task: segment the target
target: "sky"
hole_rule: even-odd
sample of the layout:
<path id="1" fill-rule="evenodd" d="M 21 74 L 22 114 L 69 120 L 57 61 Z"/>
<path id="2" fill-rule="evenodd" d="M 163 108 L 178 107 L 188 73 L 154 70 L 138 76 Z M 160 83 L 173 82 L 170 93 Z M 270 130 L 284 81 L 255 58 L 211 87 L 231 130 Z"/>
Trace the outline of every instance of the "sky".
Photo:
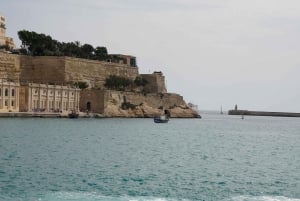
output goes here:
<path id="1" fill-rule="evenodd" d="M 151 73 L 155 71 L 162 71 L 165 76 L 168 92 L 177 93 L 183 96 L 185 101 L 198 105 L 199 110 L 220 110 L 221 106 L 225 111 L 233 108 L 236 103 L 239 109 L 273 111 L 300 112 L 300 8 L 300 0 L 169 0 L 51 0 L 0 0 L 0 13 L 6 17 L 7 35 L 14 38 L 16 45 L 21 46 L 16 33 L 23 29 L 49 35 L 56 40 L 65 42 L 78 41 L 96 46 L 106 46 L 110 54 L 136 55 L 140 73 Z"/>

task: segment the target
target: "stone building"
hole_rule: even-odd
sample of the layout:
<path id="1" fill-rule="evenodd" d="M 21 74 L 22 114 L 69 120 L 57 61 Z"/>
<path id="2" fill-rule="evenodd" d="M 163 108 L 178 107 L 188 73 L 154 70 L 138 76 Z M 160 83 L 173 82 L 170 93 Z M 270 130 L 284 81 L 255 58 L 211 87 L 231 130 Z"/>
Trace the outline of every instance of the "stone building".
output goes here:
<path id="1" fill-rule="evenodd" d="M 2 15 L 0 15 L 0 47 L 3 46 L 8 46 L 10 50 L 15 48 L 15 44 L 14 43 L 13 38 L 7 37 L 6 34 L 6 21 L 4 16 Z"/>
<path id="2" fill-rule="evenodd" d="M 0 112 L 15 112 L 19 111 L 19 92 L 20 84 L 18 83 L 11 82 L 1 79 L 0 84 L 1 84 L 0 89 Z"/>
<path id="3" fill-rule="evenodd" d="M 29 83 L 21 86 L 20 93 L 20 111 L 23 112 L 62 112 L 79 111 L 80 89 L 72 87 L 67 86 L 42 84 Z"/>

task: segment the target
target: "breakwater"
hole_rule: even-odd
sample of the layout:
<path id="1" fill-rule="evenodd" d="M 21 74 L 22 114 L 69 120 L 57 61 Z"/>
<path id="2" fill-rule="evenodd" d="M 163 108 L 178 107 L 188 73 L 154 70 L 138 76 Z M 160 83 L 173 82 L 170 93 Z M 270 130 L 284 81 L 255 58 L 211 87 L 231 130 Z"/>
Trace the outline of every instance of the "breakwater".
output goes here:
<path id="1" fill-rule="evenodd" d="M 230 115 L 241 115 L 258 116 L 266 116 L 283 117 L 300 117 L 300 113 L 281 112 L 272 112 L 260 111 L 256 111 L 240 110 L 229 110 L 228 113 Z"/>

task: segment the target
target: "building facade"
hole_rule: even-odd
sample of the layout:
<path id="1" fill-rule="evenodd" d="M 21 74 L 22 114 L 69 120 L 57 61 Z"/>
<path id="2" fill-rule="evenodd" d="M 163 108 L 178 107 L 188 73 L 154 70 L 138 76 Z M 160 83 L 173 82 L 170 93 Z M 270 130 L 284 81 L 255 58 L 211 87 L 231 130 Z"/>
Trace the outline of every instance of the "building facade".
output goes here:
<path id="1" fill-rule="evenodd" d="M 19 110 L 19 91 L 20 85 L 19 83 L 11 82 L 1 79 L 0 82 L 1 86 L 0 87 L 0 112 L 18 112 Z"/>
<path id="2" fill-rule="evenodd" d="M 6 37 L 6 21 L 4 16 L 2 15 L 0 15 L 0 46 L 6 46 L 10 48 L 8 49 L 14 49 L 15 47 L 15 45 L 13 39 L 14 38 Z"/>
<path id="3" fill-rule="evenodd" d="M 80 89 L 78 88 L 68 86 L 54 85 L 41 84 L 29 83 L 21 86 L 21 90 L 20 97 L 21 97 L 20 104 L 20 112 L 67 112 L 74 111 L 79 112 Z"/>

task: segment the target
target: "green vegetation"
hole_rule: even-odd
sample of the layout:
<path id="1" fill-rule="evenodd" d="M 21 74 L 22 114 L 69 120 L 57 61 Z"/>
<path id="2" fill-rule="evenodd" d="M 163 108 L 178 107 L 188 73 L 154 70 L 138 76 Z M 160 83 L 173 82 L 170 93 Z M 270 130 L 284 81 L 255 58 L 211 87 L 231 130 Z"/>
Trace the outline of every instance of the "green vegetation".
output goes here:
<path id="1" fill-rule="evenodd" d="M 132 85 L 132 80 L 131 80 L 127 78 L 122 77 L 114 75 L 111 75 L 107 78 L 106 78 L 104 86 L 108 88 L 109 89 L 120 90 L 124 90 L 128 87 Z"/>
<path id="2" fill-rule="evenodd" d="M 81 89 L 85 89 L 89 87 L 89 85 L 85 82 L 75 82 L 74 85 L 75 86 Z"/>
<path id="3" fill-rule="evenodd" d="M 66 56 L 82 58 L 97 60 L 104 61 L 110 58 L 107 51 L 106 47 L 98 47 L 94 48 L 92 45 L 88 44 L 81 45 L 79 41 L 64 43 L 66 42 L 60 42 L 56 40 L 52 39 L 52 37 L 44 34 L 39 34 L 35 32 L 31 32 L 26 30 L 18 31 L 18 36 L 22 43 L 21 48 L 22 48 L 21 53 L 26 55 L 39 56 Z"/>
<path id="4" fill-rule="evenodd" d="M 133 81 L 127 78 L 126 78 L 119 76 L 114 75 L 110 75 L 105 81 L 104 86 L 109 89 L 125 91 L 124 90 L 127 88 L 131 87 L 131 89 L 135 87 L 144 86 L 149 83 L 148 82 L 148 81 L 141 77 L 142 76 L 137 76 L 135 80 Z"/>
<path id="5" fill-rule="evenodd" d="M 149 83 L 148 82 L 148 81 L 140 76 L 137 76 L 135 80 L 134 81 L 135 85 L 138 86 L 144 86 Z"/>
<path id="6" fill-rule="evenodd" d="M 135 107 L 137 106 L 129 102 L 123 102 L 121 106 L 121 108 L 124 110 L 133 109 L 137 108 Z"/>

